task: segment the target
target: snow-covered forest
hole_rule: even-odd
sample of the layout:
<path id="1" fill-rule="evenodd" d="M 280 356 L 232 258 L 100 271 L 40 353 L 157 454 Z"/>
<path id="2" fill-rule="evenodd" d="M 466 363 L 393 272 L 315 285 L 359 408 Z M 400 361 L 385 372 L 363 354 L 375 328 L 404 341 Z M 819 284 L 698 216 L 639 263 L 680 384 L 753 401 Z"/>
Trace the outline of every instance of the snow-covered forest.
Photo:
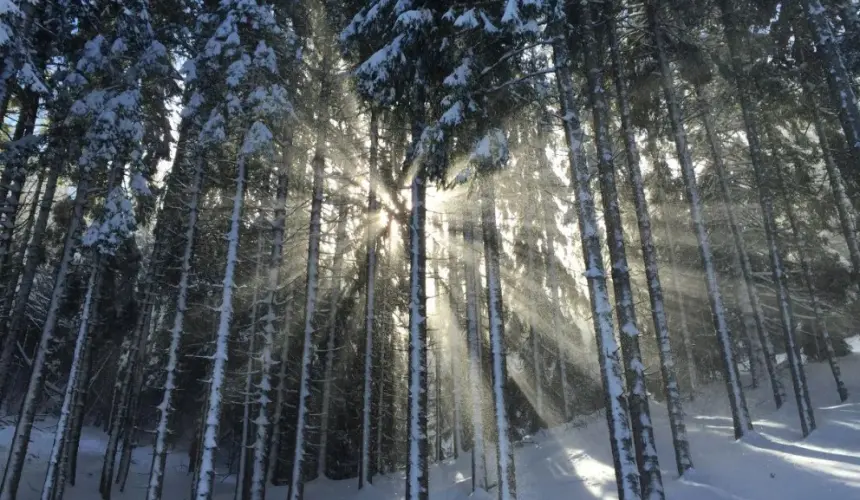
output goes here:
<path id="1" fill-rule="evenodd" d="M 0 0 L 0 499 L 405 500 L 615 498 L 623 500 L 817 498 L 860 496 L 860 352 L 860 245 L 857 234 L 860 193 L 860 3 L 848 0 Z"/>

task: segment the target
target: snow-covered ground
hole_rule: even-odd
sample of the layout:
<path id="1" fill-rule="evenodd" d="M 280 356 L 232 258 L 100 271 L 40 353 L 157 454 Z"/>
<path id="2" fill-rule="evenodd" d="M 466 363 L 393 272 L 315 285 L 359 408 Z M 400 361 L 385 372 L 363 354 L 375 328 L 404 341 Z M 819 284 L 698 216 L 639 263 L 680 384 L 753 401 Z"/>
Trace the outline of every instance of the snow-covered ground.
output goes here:
<path id="1" fill-rule="evenodd" d="M 697 500 L 836 499 L 860 498 L 860 337 L 851 339 L 856 354 L 840 359 L 844 379 L 851 395 L 847 403 L 840 403 L 827 363 L 808 364 L 808 377 L 818 428 L 808 439 L 802 439 L 793 398 L 780 411 L 775 411 L 767 386 L 746 393 L 758 433 L 735 442 L 723 384 L 718 384 L 705 388 L 695 401 L 686 403 L 687 427 L 696 470 L 679 479 L 674 471 L 674 458 L 665 407 L 654 402 L 652 409 L 666 490 L 669 499 Z M 617 498 L 604 417 L 595 414 L 581 429 L 554 429 L 535 436 L 516 451 L 518 497 L 522 500 L 605 499 Z M 356 480 L 334 481 L 324 480 L 308 483 L 305 493 L 306 500 L 401 500 L 404 483 L 402 474 L 374 478 L 374 485 L 358 493 Z M 105 435 L 96 429 L 87 429 L 81 442 L 78 485 L 66 489 L 67 500 L 96 499 Z M 460 500 L 470 497 L 470 462 L 467 456 L 431 468 L 431 500 Z M 51 426 L 37 426 L 18 496 L 19 500 L 38 499 L 51 446 Z M 190 492 L 186 453 L 175 453 L 167 463 L 165 498 L 172 500 L 188 499 Z M 136 450 L 127 490 L 112 497 L 119 500 L 143 499 L 150 465 L 150 448 Z M 218 477 L 215 490 L 218 500 L 232 499 L 233 477 Z M 13 427 L 0 428 L 0 459 L 5 460 Z M 267 499 L 285 498 L 285 488 L 269 488 Z M 785 378 L 786 389 L 791 394 L 790 382 Z M 479 497 L 495 498 L 494 492 Z"/>

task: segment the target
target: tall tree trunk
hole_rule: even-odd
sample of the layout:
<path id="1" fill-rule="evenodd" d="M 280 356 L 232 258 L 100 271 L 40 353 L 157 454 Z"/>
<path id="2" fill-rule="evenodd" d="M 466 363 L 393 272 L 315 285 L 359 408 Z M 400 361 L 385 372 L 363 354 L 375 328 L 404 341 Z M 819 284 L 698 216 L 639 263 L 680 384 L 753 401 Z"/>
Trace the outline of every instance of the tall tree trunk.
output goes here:
<path id="1" fill-rule="evenodd" d="M 661 85 L 669 112 L 669 117 L 690 211 L 692 225 L 697 239 L 701 260 L 705 274 L 707 290 L 722 360 L 725 380 L 732 416 L 735 437 L 739 439 L 748 431 L 753 430 L 733 350 L 732 335 L 727 321 L 725 308 L 719 288 L 716 269 L 704 218 L 703 206 L 696 179 L 680 105 L 677 98 L 671 71 L 665 50 L 663 37 L 656 23 L 652 22 L 652 34 L 656 50 L 655 56 L 660 67 Z M 655 21 L 658 17 L 657 10 L 658 6 L 654 0 L 648 0 L 646 7 L 649 11 L 649 17 Z"/>
<path id="2" fill-rule="evenodd" d="M 256 440 L 254 444 L 254 460 L 250 496 L 251 500 L 265 500 L 267 447 L 269 443 L 269 434 L 272 423 L 268 420 L 272 384 L 271 370 L 273 362 L 273 349 L 275 341 L 275 334 L 279 327 L 276 296 L 281 283 L 281 267 L 283 260 L 283 253 L 287 203 L 289 157 L 284 157 L 278 171 L 274 219 L 272 226 L 272 246 L 266 282 L 266 293 L 263 299 L 263 344 L 260 355 L 261 368 L 258 407 L 258 415 L 255 422 L 257 431 Z"/>
<path id="3" fill-rule="evenodd" d="M 513 500 L 517 499 L 514 451 L 512 439 L 513 433 L 509 419 L 506 401 L 507 372 L 506 359 L 504 314 L 501 281 L 500 263 L 501 243 L 496 222 L 495 209 L 495 200 L 493 179 L 489 178 L 482 181 L 482 196 L 481 205 L 483 238 L 484 242 L 487 301 L 489 314 L 490 340 L 495 428 L 497 436 L 498 500 Z"/>
<path id="4" fill-rule="evenodd" d="M 425 500 L 429 499 L 428 486 L 427 395 L 427 346 L 425 265 L 426 259 L 425 219 L 426 215 L 426 180 L 423 165 L 418 165 L 411 183 L 411 209 L 409 221 L 410 287 L 409 316 L 409 362 L 407 432 L 408 448 L 406 473 L 406 500 Z M 414 112 L 412 131 L 412 141 L 408 169 L 416 159 L 418 145 L 424 126 L 423 113 Z"/>
<path id="5" fill-rule="evenodd" d="M 646 277 L 662 375 L 678 474 L 682 475 L 693 466 L 687 436 L 680 391 L 675 371 L 675 361 L 672 353 L 662 285 L 660 280 L 657 251 L 653 240 L 649 210 L 640 165 L 640 156 L 632 123 L 629 97 L 626 79 L 624 75 L 617 35 L 615 3 L 608 3 L 606 12 L 608 41 L 610 50 L 612 69 L 615 74 L 615 86 L 619 104 L 627 161 L 627 172 L 632 191 L 639 232 Z M 643 490 L 643 497 L 648 495 Z"/>
<path id="6" fill-rule="evenodd" d="M 584 0 L 581 5 L 583 18 L 583 32 L 589 103 L 592 109 L 599 178 L 610 261 L 620 340 L 624 365 L 630 418 L 643 498 L 665 498 L 651 421 L 644 370 L 639 343 L 640 332 L 637 322 L 631 285 L 615 176 L 615 169 L 610 141 L 608 104 L 605 95 L 603 76 L 602 44 L 594 32 L 598 13 L 592 9 L 588 0 Z"/>
<path id="7" fill-rule="evenodd" d="M 464 270 L 466 283 L 468 354 L 469 360 L 469 379 L 471 398 L 471 417 L 473 444 L 472 451 L 472 490 L 487 490 L 487 478 L 483 415 L 484 381 L 481 350 L 482 342 L 480 331 L 480 320 L 478 296 L 477 267 L 479 263 L 479 256 L 476 248 L 474 223 L 472 219 L 472 214 L 467 212 L 464 216 L 463 231 L 465 246 Z"/>
<path id="8" fill-rule="evenodd" d="M 359 471 L 359 489 L 372 482 L 374 472 L 371 459 L 372 415 L 374 339 L 374 333 L 377 251 L 376 244 L 378 237 L 375 225 L 378 209 L 376 195 L 378 151 L 379 143 L 378 112 L 373 108 L 370 119 L 369 182 L 368 204 L 366 220 L 367 227 L 365 236 L 366 254 L 366 266 L 367 279 L 365 292 L 364 367 L 361 445 Z"/>
<path id="9" fill-rule="evenodd" d="M 58 320 L 62 300 L 65 295 L 70 265 L 78 245 L 78 232 L 83 219 L 84 209 L 88 198 L 85 194 L 89 192 L 89 175 L 83 172 L 76 188 L 80 196 L 76 197 L 73 216 L 66 233 L 62 256 L 55 274 L 54 286 L 42 330 L 39 344 L 31 366 L 31 373 L 25 398 L 20 411 L 14 435 L 9 447 L 9 452 L 0 492 L 0 500 L 14 500 L 17 496 L 17 492 L 29 444 L 35 414 L 39 405 L 44 383 L 46 361 Z"/>
<path id="10" fill-rule="evenodd" d="M 203 438 L 201 444 L 202 452 L 201 465 L 195 478 L 197 500 L 211 500 L 214 477 L 214 456 L 218 443 L 218 430 L 221 418 L 222 394 L 228 356 L 228 345 L 230 334 L 230 326 L 233 314 L 233 292 L 235 268 L 238 261 L 238 253 L 241 219 L 245 192 L 246 172 L 246 157 L 244 152 L 240 152 L 237 161 L 237 178 L 232 210 L 230 230 L 227 236 L 228 243 L 218 327 L 216 335 L 211 377 Z"/>
<path id="11" fill-rule="evenodd" d="M 327 107 L 328 85 L 324 81 L 320 96 L 320 105 L 325 109 L 321 113 L 318 124 L 316 151 L 312 161 L 313 173 L 313 186 L 309 234 L 305 304 L 299 394 L 294 453 L 291 476 L 289 487 L 288 500 L 302 500 L 305 466 L 305 454 L 308 436 L 308 422 L 311 391 L 311 366 L 315 357 L 315 333 L 318 327 L 315 318 L 318 290 L 322 208 L 327 132 Z"/>
<path id="12" fill-rule="evenodd" d="M 62 445 L 66 442 L 75 389 L 82 365 L 81 364 L 88 339 L 89 329 L 89 320 L 94 308 L 93 303 L 93 295 L 99 279 L 99 273 L 101 269 L 101 255 L 94 251 L 93 260 L 82 310 L 69 375 L 57 424 L 54 440 L 48 462 L 48 467 L 41 494 L 41 500 L 62 500 L 62 493 L 55 497 L 55 488 L 63 488 L 64 484 L 56 484 L 59 468 L 65 466 L 59 463 L 64 455 Z"/>
<path id="13" fill-rule="evenodd" d="M 347 237 L 346 224 L 349 214 L 349 205 L 341 201 L 337 217 L 338 222 L 336 232 L 335 243 L 334 264 L 332 268 L 332 285 L 326 342 L 320 428 L 320 443 L 318 451 L 317 470 L 317 476 L 321 478 L 326 476 L 329 423 L 329 414 L 331 403 L 334 371 L 335 353 L 338 326 L 337 319 L 338 309 L 340 305 L 342 266 Z"/>
<path id="14" fill-rule="evenodd" d="M 580 234 L 598 352 L 598 360 L 604 392 L 604 400 L 619 499 L 628 500 L 641 498 L 640 482 L 633 445 L 627 403 L 623 393 L 624 375 L 613 328 L 612 311 L 603 264 L 594 198 L 589 186 L 590 177 L 583 153 L 583 134 L 575 102 L 570 66 L 571 62 L 567 40 L 563 37 L 553 44 L 553 56 L 560 99 L 560 108 L 567 146 L 567 153 L 579 224 Z M 566 24 L 563 7 L 558 4 L 554 21 L 556 32 L 562 32 Z"/>
<path id="15" fill-rule="evenodd" d="M 167 352 L 168 359 L 165 369 L 165 380 L 161 403 L 157 407 L 159 415 L 155 433 L 153 457 L 147 491 L 147 500 L 158 500 L 162 498 L 167 451 L 170 413 L 172 409 L 173 392 L 176 387 L 176 375 L 178 370 L 179 356 L 185 317 L 188 307 L 188 294 L 194 245 L 199 209 L 199 201 L 202 189 L 204 162 L 202 154 L 195 159 L 195 168 L 188 205 L 188 220 L 186 224 L 185 241 L 180 268 L 180 275 L 177 293 L 177 299 L 170 336 L 170 342 Z"/>
<path id="16" fill-rule="evenodd" d="M 254 451 L 250 444 L 252 430 L 254 423 L 251 418 L 253 404 L 255 368 L 257 357 L 257 337 L 259 314 L 259 292 L 262 285 L 263 252 L 265 240 L 266 240 L 261 230 L 258 235 L 258 243 L 255 258 L 255 267 L 251 311 L 251 317 L 248 329 L 248 339 L 247 356 L 245 368 L 245 380 L 243 394 L 243 407 L 242 428 L 239 449 L 239 461 L 236 484 L 234 491 L 234 500 L 242 500 L 250 496 L 250 478 L 248 474 L 248 463 L 252 459 Z"/>
<path id="17" fill-rule="evenodd" d="M 773 202 L 766 173 L 765 159 L 762 154 L 757 120 L 754 114 L 751 91 L 741 55 L 740 44 L 744 40 L 734 8 L 734 3 L 730 0 L 720 0 L 720 7 L 728 44 L 732 68 L 735 75 L 735 82 L 738 92 L 753 171 L 758 192 L 764 228 L 772 269 L 772 279 L 775 287 L 786 348 L 786 352 L 799 413 L 803 435 L 807 436 L 816 427 L 806 385 L 805 375 L 796 343 L 790 299 L 774 221 Z"/>
<path id="18" fill-rule="evenodd" d="M 728 182 L 728 176 L 724 165 L 722 150 L 711 117 L 709 105 L 702 86 L 697 85 L 695 89 L 698 107 L 700 108 L 714 167 L 717 174 L 722 203 L 732 234 L 735 252 L 738 256 L 742 275 L 755 322 L 756 332 L 763 351 L 763 356 L 773 395 L 777 408 L 782 406 L 784 399 L 783 389 L 776 370 L 775 351 L 764 322 L 764 316 L 754 279 L 752 268 L 740 227 L 736 219 L 732 205 L 732 197 Z"/>

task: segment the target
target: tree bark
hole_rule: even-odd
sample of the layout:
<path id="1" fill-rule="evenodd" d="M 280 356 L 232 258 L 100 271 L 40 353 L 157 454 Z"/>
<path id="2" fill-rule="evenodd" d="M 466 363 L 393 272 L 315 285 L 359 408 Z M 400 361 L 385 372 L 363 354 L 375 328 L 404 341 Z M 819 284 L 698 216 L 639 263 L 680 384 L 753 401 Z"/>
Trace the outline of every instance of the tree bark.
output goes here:
<path id="1" fill-rule="evenodd" d="M 179 353 L 184 325 L 185 315 L 188 308 L 188 294 L 194 245 L 199 209 L 199 201 L 202 189 L 204 162 L 202 154 L 195 159 L 195 170 L 188 205 L 188 218 L 185 234 L 185 242 L 180 269 L 180 276 L 177 293 L 177 301 L 170 336 L 170 342 L 167 352 L 168 358 L 165 370 L 165 380 L 162 400 L 158 406 L 159 416 L 154 439 L 154 448 L 147 493 L 147 500 L 160 500 L 162 497 L 167 450 L 167 440 L 169 432 L 169 421 L 179 362 Z"/>
<path id="2" fill-rule="evenodd" d="M 513 434 L 507 412 L 506 396 L 507 376 L 504 315 L 500 266 L 501 243 L 496 222 L 493 178 L 483 179 L 481 187 L 482 191 L 481 209 L 482 215 L 482 230 L 484 243 L 487 303 L 489 312 L 490 340 L 495 427 L 497 438 L 498 500 L 517 500 L 514 449 L 512 439 Z"/>
<path id="3" fill-rule="evenodd" d="M 572 187 L 574 192 L 582 246 L 598 352 L 598 360 L 604 392 L 605 407 L 619 499 L 628 500 L 641 498 L 641 491 L 629 420 L 629 410 L 623 393 L 624 375 L 613 328 L 612 311 L 600 247 L 600 240 L 594 198 L 589 185 L 590 178 L 583 152 L 583 133 L 577 111 L 572 84 L 568 40 L 564 36 L 553 44 L 553 57 L 560 100 L 562 120 L 566 140 Z M 563 5 L 556 5 L 553 29 L 558 33 L 564 33 L 566 22 Z"/>
<path id="4" fill-rule="evenodd" d="M 635 135 L 631 121 L 631 109 L 626 79 L 624 75 L 615 20 L 615 5 L 610 2 L 607 6 L 607 31 L 612 67 L 615 77 L 615 86 L 619 104 L 622 128 L 627 159 L 627 170 L 629 182 L 631 186 L 636 213 L 651 309 L 657 342 L 668 413 L 678 474 L 682 476 L 685 472 L 693 467 L 687 436 L 680 391 L 675 371 L 675 364 L 671 346 L 662 285 L 660 279 L 657 251 L 653 240 L 650 215 L 640 164 L 640 157 Z"/>
<path id="5" fill-rule="evenodd" d="M 789 293 L 785 278 L 782 257 L 779 251 L 778 236 L 776 232 L 772 198 L 765 169 L 765 160 L 762 154 L 757 120 L 752 106 L 751 88 L 746 75 L 739 45 L 745 38 L 740 30 L 732 0 L 720 0 L 720 6 L 730 54 L 731 66 L 735 74 L 735 82 L 738 92 L 753 171 L 757 188 L 771 264 L 772 279 L 775 287 L 786 348 L 786 352 L 799 413 L 803 435 L 807 436 L 816 427 L 806 385 L 805 375 L 796 343 Z"/>
<path id="6" fill-rule="evenodd" d="M 235 268 L 238 260 L 239 237 L 246 182 L 246 157 L 244 152 L 240 152 L 237 161 L 237 178 L 232 210 L 230 231 L 227 237 L 228 244 L 218 328 L 216 335 L 208 403 L 206 409 L 206 417 L 202 445 L 201 466 L 195 479 L 197 500 L 211 500 L 212 490 L 214 479 L 214 455 L 217 447 L 218 431 L 221 418 L 222 392 L 228 357 L 228 344 L 233 313 L 233 292 Z"/>
<path id="7" fill-rule="evenodd" d="M 692 227 L 696 235 L 701 259 L 706 278 L 707 289 L 723 365 L 725 381 L 731 409 L 735 437 L 739 440 L 747 431 L 753 430 L 733 351 L 732 335 L 728 325 L 724 303 L 720 291 L 709 238 L 705 223 L 702 202 L 696 179 L 680 105 L 677 98 L 671 71 L 664 47 L 664 41 L 656 25 L 652 25 L 652 34 L 656 50 L 655 56 L 660 68 L 661 85 L 669 112 L 669 116 L 691 216 Z M 645 7 L 649 9 L 650 18 L 657 20 L 657 6 L 654 0 L 649 0 Z"/>
<path id="8" fill-rule="evenodd" d="M 723 156 L 718 137 L 711 118 L 710 107 L 702 87 L 697 85 L 695 89 L 698 107 L 700 108 L 713 163 L 717 176 L 723 206 L 732 234 L 735 252 L 739 258 L 740 268 L 746 291 L 753 314 L 756 332 L 763 351 L 763 356 L 775 403 L 777 408 L 781 407 L 784 401 L 784 392 L 776 368 L 775 352 L 772 342 L 765 326 L 764 317 L 753 274 L 752 268 L 742 233 L 732 207 L 732 197 L 728 182 L 728 176 L 723 161 Z"/>
<path id="9" fill-rule="evenodd" d="M 10 444 L 8 457 L 0 491 L 0 500 L 15 500 L 27 452 L 35 414 L 38 406 L 44 385 L 45 365 L 58 320 L 60 306 L 65 294 L 70 265 L 78 245 L 78 232 L 83 219 L 84 209 L 88 198 L 89 184 L 89 175 L 82 172 L 77 188 L 79 195 L 74 202 L 74 213 L 66 234 L 62 255 L 55 276 L 54 286 L 41 334 L 39 345 L 31 366 L 31 373 L 25 398 L 21 408 L 13 439 Z"/>

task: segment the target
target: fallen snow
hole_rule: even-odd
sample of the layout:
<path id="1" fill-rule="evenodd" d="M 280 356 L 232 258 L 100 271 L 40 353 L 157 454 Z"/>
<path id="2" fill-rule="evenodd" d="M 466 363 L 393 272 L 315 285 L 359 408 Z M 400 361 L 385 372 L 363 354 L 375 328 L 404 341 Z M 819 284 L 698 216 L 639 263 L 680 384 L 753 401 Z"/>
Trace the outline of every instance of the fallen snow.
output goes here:
<path id="1" fill-rule="evenodd" d="M 695 469 L 680 480 L 675 474 L 671 438 L 665 406 L 652 402 L 652 413 L 667 498 L 686 500 L 833 499 L 860 498 L 860 338 L 849 339 L 856 353 L 839 359 L 850 394 L 847 403 L 840 403 L 827 363 L 808 364 L 809 387 L 819 427 L 805 441 L 802 437 L 792 397 L 780 411 L 774 410 L 769 387 L 764 383 L 755 391 L 748 390 L 747 399 L 757 432 L 739 441 L 733 441 L 733 427 L 722 382 L 705 386 L 694 402 L 686 402 L 687 426 Z M 518 499 L 522 500 L 545 500 L 561 498 L 617 499 L 605 420 L 600 414 L 585 419 L 586 426 L 573 429 L 558 428 L 538 433 L 516 450 Z M 374 484 L 359 493 L 356 479 L 339 481 L 321 480 L 310 482 L 305 489 L 306 500 L 402 500 L 405 477 L 399 473 L 374 478 Z M 430 500 L 456 500 L 496 498 L 495 489 L 470 496 L 470 459 L 467 452 L 459 461 L 449 461 L 430 467 Z M 106 436 L 98 429 L 87 428 L 82 436 L 77 485 L 66 489 L 66 499 L 73 500 L 96 498 Z M 30 500 L 38 498 L 50 452 L 54 422 L 36 422 L 18 499 Z M 183 500 L 189 497 L 191 476 L 187 474 L 188 456 L 185 450 L 175 450 L 169 455 L 165 478 L 165 496 L 173 500 Z M 115 500 L 143 500 L 151 461 L 151 448 L 136 448 L 126 493 L 114 493 Z M 233 499 L 234 478 L 219 469 L 215 482 L 215 499 Z M 4 421 L 0 430 L 0 456 L 4 460 L 15 427 Z M 285 498 L 285 487 L 267 489 L 268 499 Z"/>

